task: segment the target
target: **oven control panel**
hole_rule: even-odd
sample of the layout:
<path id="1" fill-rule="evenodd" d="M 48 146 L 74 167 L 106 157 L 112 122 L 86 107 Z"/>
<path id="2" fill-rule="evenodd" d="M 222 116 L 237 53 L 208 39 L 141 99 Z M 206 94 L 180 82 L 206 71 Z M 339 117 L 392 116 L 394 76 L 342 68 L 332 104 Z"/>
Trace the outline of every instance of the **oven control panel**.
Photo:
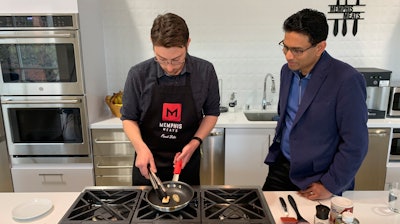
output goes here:
<path id="1" fill-rule="evenodd" d="M 62 28 L 64 29 L 69 28 L 76 28 L 77 26 L 75 20 L 76 15 L 6 15 L 4 16 L 0 15 L 0 29 L 5 30 L 15 30 L 19 29 L 38 28 Z"/>
<path id="2" fill-rule="evenodd" d="M 388 87 L 390 83 L 391 71 L 383 69 L 375 68 L 355 68 L 362 74 L 363 74 L 366 81 L 367 86 L 380 87 Z"/>

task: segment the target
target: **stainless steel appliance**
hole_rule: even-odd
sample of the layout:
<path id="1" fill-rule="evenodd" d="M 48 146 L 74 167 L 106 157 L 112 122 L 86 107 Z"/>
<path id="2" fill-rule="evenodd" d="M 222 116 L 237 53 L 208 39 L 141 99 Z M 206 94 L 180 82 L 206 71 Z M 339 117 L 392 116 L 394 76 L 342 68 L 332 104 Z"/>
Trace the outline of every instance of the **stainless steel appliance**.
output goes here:
<path id="1" fill-rule="evenodd" d="M 93 144 L 94 169 L 95 181 L 96 186 L 132 186 L 132 172 L 134 157 L 134 148 L 122 129 L 92 129 L 91 132 Z"/>
<path id="2" fill-rule="evenodd" d="M 369 128 L 368 131 L 369 137 L 369 141 L 368 152 L 361 166 L 356 175 L 355 180 L 355 190 L 384 190 L 385 185 L 386 173 L 386 167 L 388 155 L 388 150 L 390 142 L 390 136 L 391 128 Z"/>
<path id="3" fill-rule="evenodd" d="M 77 14 L 1 14 L 0 19 L 0 84 L 1 104 L 9 154 L 12 166 L 11 171 L 15 191 L 77 191 L 94 184 L 92 157 L 89 144 L 88 113 L 84 85 L 79 26 Z"/>
<path id="4" fill-rule="evenodd" d="M 0 15 L 0 61 L 1 65 L 0 74 L 0 87 L 2 95 L 82 95 L 84 92 L 84 86 L 82 74 L 81 58 L 78 25 L 78 18 L 77 14 L 59 15 Z"/>
<path id="5" fill-rule="evenodd" d="M 388 108 L 387 115 L 389 117 L 400 117 L 400 87 L 391 87 L 390 91 Z"/>
<path id="6" fill-rule="evenodd" d="M 12 192 L 13 190 L 12 179 L 10 169 L 11 167 L 9 159 L 7 147 L 6 142 L 6 138 L 5 136 L 3 122 L 1 118 L 0 120 L 0 192 Z M 1 116 L 1 109 L 0 111 L 0 118 Z"/>
<path id="7" fill-rule="evenodd" d="M 389 160 L 391 162 L 400 162 L 400 129 L 398 128 L 393 128 L 392 135 L 390 151 Z"/>
<path id="8" fill-rule="evenodd" d="M 390 83 L 391 71 L 383 69 L 366 67 L 364 68 L 355 68 L 362 74 L 363 74 L 366 81 L 367 87 L 367 99 L 366 101 L 368 109 L 368 118 L 373 119 L 385 118 L 386 116 L 387 107 L 389 99 L 390 87 Z"/>
<path id="9" fill-rule="evenodd" d="M 153 208 L 145 199 L 146 194 L 150 191 L 151 187 L 95 187 L 85 188 L 60 221 L 59 224 L 80 223 L 90 224 L 98 221 L 102 223 L 118 223 L 122 224 L 149 223 L 186 223 L 195 224 L 206 223 L 211 224 L 216 223 L 265 224 L 271 224 L 275 223 L 262 191 L 258 188 L 248 187 L 222 186 L 195 186 L 193 198 L 186 207 L 181 210 L 174 212 L 161 212 Z"/>
<path id="10" fill-rule="evenodd" d="M 223 185 L 225 181 L 224 175 L 225 175 L 225 128 L 214 128 L 210 133 L 208 137 L 204 139 L 203 143 L 201 147 L 202 157 L 200 169 L 200 183 L 203 185 Z"/>
<path id="11" fill-rule="evenodd" d="M 1 96 L 1 102 L 5 128 L 10 157 L 13 164 L 34 163 L 46 162 L 57 163 L 65 161 L 72 162 L 91 162 L 91 154 L 89 144 L 85 98 L 82 96 Z"/>

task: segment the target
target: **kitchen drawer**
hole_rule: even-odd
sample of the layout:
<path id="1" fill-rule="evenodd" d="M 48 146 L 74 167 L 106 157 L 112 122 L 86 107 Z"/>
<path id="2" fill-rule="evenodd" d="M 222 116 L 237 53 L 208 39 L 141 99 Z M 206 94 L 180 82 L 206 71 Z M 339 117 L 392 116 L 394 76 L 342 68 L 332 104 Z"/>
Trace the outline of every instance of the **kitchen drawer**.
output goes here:
<path id="1" fill-rule="evenodd" d="M 93 149 L 93 154 L 96 155 L 134 155 L 134 148 L 122 129 L 92 129 Z"/>
<path id="2" fill-rule="evenodd" d="M 133 161 L 133 156 L 95 156 L 94 158 L 95 174 L 96 176 L 101 175 L 129 175 L 129 177 L 132 173 Z"/>
<path id="3" fill-rule="evenodd" d="M 14 188 L 14 192 L 80 192 L 87 186 L 94 186 L 93 169 L 93 164 L 77 164 L 32 164 L 14 165 L 11 170 Z"/>
<path id="4" fill-rule="evenodd" d="M 96 186 L 132 186 L 132 176 L 130 175 L 99 175 L 101 176 L 96 176 Z"/>

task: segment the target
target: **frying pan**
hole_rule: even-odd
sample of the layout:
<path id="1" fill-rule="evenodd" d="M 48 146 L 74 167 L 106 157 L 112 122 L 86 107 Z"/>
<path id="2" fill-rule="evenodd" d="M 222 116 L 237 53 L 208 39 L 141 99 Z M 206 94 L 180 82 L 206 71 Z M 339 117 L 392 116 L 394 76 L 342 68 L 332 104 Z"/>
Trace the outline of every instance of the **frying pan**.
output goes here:
<path id="1" fill-rule="evenodd" d="M 172 212 L 180 210 L 187 206 L 192 199 L 194 195 L 194 191 L 192 187 L 184 182 L 176 181 L 164 181 L 163 184 L 166 190 L 167 195 L 171 197 L 170 198 L 169 203 L 163 204 L 154 188 L 153 188 L 147 193 L 145 197 L 148 203 L 155 209 L 159 211 L 166 212 Z M 175 201 L 172 195 L 177 194 L 179 198 L 179 202 Z"/>

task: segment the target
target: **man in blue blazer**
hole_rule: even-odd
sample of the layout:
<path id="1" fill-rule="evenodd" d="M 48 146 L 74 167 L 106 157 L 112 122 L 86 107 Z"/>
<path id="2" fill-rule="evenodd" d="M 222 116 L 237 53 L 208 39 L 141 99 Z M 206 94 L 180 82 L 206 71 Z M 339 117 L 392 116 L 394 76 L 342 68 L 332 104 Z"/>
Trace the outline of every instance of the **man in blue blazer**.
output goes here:
<path id="1" fill-rule="evenodd" d="M 285 20 L 283 27 L 285 33 L 284 38 L 280 43 L 287 62 L 282 68 L 280 79 L 280 89 L 278 111 L 280 118 L 277 125 L 275 137 L 265 161 L 269 168 L 269 172 L 262 190 L 298 190 L 301 195 L 313 200 L 330 198 L 333 194 L 339 195 L 346 190 L 354 189 L 354 178 L 366 155 L 368 148 L 368 130 L 367 126 L 368 114 L 366 103 L 366 85 L 364 77 L 351 66 L 330 56 L 325 50 L 328 33 L 328 24 L 324 14 L 313 9 L 303 9 Z"/>

